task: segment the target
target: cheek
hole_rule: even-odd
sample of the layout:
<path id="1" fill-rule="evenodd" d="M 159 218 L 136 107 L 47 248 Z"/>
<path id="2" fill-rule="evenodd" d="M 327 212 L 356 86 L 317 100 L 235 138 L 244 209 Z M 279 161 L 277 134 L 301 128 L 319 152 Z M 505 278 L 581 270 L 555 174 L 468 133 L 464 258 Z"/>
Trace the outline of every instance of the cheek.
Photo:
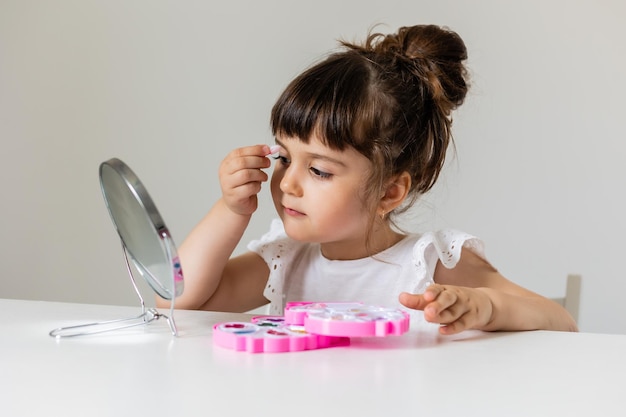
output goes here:
<path id="1" fill-rule="evenodd" d="M 276 202 L 277 198 L 278 200 L 282 196 L 282 192 L 280 189 L 280 183 L 283 177 L 281 173 L 276 171 L 274 171 L 271 178 L 270 183 L 270 188 L 273 200 Z"/>
<path id="2" fill-rule="evenodd" d="M 346 191 L 342 192 L 329 192 L 321 193 L 317 198 L 318 201 L 322 201 L 325 203 L 318 206 L 319 214 L 325 218 L 330 226 L 340 228 L 345 227 L 349 224 L 358 224 L 360 228 L 366 224 L 365 220 L 368 216 L 367 211 L 359 197 Z"/>

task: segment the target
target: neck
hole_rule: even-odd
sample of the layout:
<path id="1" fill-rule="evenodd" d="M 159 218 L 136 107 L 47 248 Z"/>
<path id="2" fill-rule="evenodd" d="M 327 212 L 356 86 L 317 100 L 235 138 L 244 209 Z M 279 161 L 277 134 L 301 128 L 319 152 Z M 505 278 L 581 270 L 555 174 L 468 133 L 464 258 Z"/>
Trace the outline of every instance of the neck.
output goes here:
<path id="1" fill-rule="evenodd" d="M 321 252 L 324 257 L 331 260 L 352 260 L 364 258 L 374 255 L 383 251 L 394 245 L 404 238 L 405 236 L 392 230 L 388 225 L 373 231 L 368 239 L 362 237 L 355 239 L 332 242 L 321 243 Z"/>

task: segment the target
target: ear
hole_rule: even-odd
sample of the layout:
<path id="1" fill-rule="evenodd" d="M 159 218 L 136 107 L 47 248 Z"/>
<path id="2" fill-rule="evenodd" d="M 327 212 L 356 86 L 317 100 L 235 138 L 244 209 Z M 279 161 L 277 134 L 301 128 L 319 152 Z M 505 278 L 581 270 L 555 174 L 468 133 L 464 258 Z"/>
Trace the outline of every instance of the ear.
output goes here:
<path id="1" fill-rule="evenodd" d="M 379 214 L 382 218 L 401 204 L 407 196 L 411 186 L 411 177 L 406 171 L 390 179 L 387 185 L 383 195 L 379 203 Z"/>

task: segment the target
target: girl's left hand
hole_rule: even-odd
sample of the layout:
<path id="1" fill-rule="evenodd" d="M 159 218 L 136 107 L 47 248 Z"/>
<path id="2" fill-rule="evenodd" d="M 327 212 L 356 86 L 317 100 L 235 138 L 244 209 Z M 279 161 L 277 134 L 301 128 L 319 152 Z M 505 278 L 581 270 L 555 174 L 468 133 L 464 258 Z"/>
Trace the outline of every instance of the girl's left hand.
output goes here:
<path id="1" fill-rule="evenodd" d="M 423 310 L 425 319 L 429 322 L 442 324 L 438 332 L 447 335 L 455 334 L 465 330 L 474 329 L 484 329 L 492 319 L 493 311 L 493 304 L 488 294 L 480 289 L 449 285 L 432 284 L 421 294 L 412 294 L 404 292 L 399 297 L 399 302 L 410 309 Z"/>

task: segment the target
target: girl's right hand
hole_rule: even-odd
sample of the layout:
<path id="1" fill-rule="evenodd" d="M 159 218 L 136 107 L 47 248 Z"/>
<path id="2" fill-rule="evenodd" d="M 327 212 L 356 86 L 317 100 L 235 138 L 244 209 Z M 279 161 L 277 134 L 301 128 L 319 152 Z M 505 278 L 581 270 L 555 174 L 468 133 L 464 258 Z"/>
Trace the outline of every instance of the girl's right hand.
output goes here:
<path id="1" fill-rule="evenodd" d="M 271 162 L 267 156 L 270 152 L 269 146 L 265 145 L 254 145 L 233 150 L 227 155 L 221 163 L 219 169 L 219 178 L 224 202 L 232 212 L 242 215 L 250 215 L 258 208 L 258 201 L 257 194 L 260 192 L 262 183 L 268 180 L 268 175 L 262 169 L 270 167 Z"/>

